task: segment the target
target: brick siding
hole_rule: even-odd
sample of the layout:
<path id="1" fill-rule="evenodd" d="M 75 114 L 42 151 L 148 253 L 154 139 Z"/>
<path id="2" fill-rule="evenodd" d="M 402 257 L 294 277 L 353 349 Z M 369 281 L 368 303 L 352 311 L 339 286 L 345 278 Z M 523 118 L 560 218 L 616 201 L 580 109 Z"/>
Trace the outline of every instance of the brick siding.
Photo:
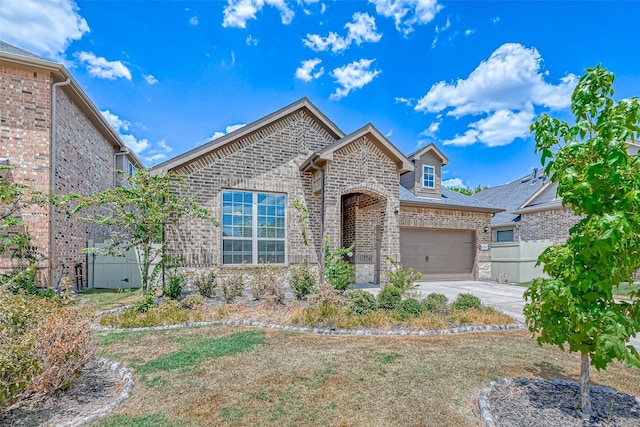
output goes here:
<path id="1" fill-rule="evenodd" d="M 559 209 L 547 210 L 521 214 L 520 229 L 520 240 L 524 241 L 539 240 L 549 240 L 556 244 L 561 244 L 565 242 L 569 235 L 569 229 L 579 221 L 579 217 L 575 216 L 573 212 L 570 208 L 564 207 Z"/>

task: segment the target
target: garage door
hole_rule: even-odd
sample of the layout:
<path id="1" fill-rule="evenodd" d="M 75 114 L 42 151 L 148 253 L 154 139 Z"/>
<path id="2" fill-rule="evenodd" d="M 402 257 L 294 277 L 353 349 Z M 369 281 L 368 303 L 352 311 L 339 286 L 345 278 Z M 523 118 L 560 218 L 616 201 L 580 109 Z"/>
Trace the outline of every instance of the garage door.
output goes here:
<path id="1" fill-rule="evenodd" d="M 467 231 L 431 230 L 403 228 L 400 234 L 401 260 L 405 268 L 411 268 L 422 273 L 425 280 L 474 280 L 473 273 L 475 250 L 473 231 Z"/>

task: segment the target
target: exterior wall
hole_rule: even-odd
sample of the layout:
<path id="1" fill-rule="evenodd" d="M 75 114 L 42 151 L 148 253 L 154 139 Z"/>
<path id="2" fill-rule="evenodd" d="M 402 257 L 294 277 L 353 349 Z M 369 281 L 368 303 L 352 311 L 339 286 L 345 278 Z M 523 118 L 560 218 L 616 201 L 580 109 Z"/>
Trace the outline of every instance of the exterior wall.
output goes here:
<path id="1" fill-rule="evenodd" d="M 415 159 L 414 184 L 414 194 L 419 197 L 441 198 L 442 190 L 442 171 L 441 173 L 442 165 L 442 160 L 434 155 L 430 152 L 426 152 L 419 157 Z M 434 188 L 432 189 L 423 187 L 423 167 L 425 164 L 434 168 Z"/>
<path id="2" fill-rule="evenodd" d="M 491 213 L 474 212 L 448 209 L 437 209 L 426 207 L 420 207 L 409 205 L 400 205 L 399 223 L 400 227 L 427 228 L 432 229 L 455 230 L 471 230 L 475 231 L 476 252 L 474 266 L 474 276 L 478 279 L 487 279 L 491 278 L 491 253 L 489 249 L 491 234 L 488 232 L 484 232 L 485 227 L 490 227 Z"/>
<path id="3" fill-rule="evenodd" d="M 15 183 L 23 184 L 42 192 L 49 192 L 50 160 L 49 150 L 51 125 L 51 79 L 49 71 L 19 67 L 0 61 L 0 134 L 0 158 L 7 158 L 12 169 L 11 174 Z M 47 208 L 34 207 L 22 213 L 22 218 L 34 240 L 39 252 L 46 257 L 49 253 L 49 213 Z M 9 267 L 9 260 L 0 258 L 0 269 Z"/>
<path id="4" fill-rule="evenodd" d="M 570 208 L 563 207 L 559 209 L 547 210 L 521 214 L 520 229 L 520 241 L 548 240 L 555 244 L 560 244 L 565 242 L 569 235 L 569 229 L 579 221 L 579 217 L 575 216 L 573 212 Z"/>
<path id="5" fill-rule="evenodd" d="M 520 239 L 520 228 L 515 225 L 515 223 L 510 225 L 496 226 L 491 226 L 491 242 L 497 242 L 497 231 L 509 230 L 513 230 L 513 241 L 517 243 Z"/>
<path id="6" fill-rule="evenodd" d="M 518 283 L 527 282 L 535 278 L 544 276 L 541 266 L 536 267 L 538 257 L 552 242 L 548 240 L 538 240 L 538 241 L 499 243 L 492 244 L 491 251 L 491 258 L 492 262 L 491 271 L 491 278 L 496 281 L 504 283 Z"/>
<path id="7" fill-rule="evenodd" d="M 312 191 L 312 175 L 300 172 L 299 167 L 312 153 L 333 142 L 334 138 L 304 110 L 300 110 L 247 136 L 232 142 L 172 171 L 184 177 L 187 192 L 196 195 L 198 203 L 211 211 L 216 218 L 222 218 L 221 189 L 232 189 L 283 193 L 287 195 L 286 224 L 286 250 L 288 263 L 310 262 L 317 263 L 322 249 L 320 214 L 321 196 Z M 205 221 L 195 220 L 188 223 L 168 225 L 166 231 L 169 244 L 168 250 L 183 257 L 187 267 L 196 267 L 221 264 L 221 229 Z M 302 226 L 298 220 L 299 214 L 293 206 L 297 198 L 309 209 L 309 217 Z M 301 235 L 303 225 L 307 232 L 308 247 L 301 244 Z"/>
<path id="8" fill-rule="evenodd" d="M 340 233 L 342 217 L 341 212 L 341 197 L 346 194 L 363 193 L 385 201 L 381 203 L 379 211 L 381 231 L 380 254 L 380 266 L 382 271 L 388 271 L 391 266 L 386 256 L 397 259 L 399 255 L 399 229 L 397 217 L 394 213 L 394 207 L 399 206 L 399 175 L 396 165 L 371 141 L 366 136 L 337 150 L 333 155 L 333 160 L 328 163 L 325 181 L 325 201 L 326 211 L 325 215 L 326 233 L 330 236 L 332 249 L 338 248 L 340 240 Z M 387 278 L 382 274 L 380 278 L 382 284 L 386 284 Z M 370 232 L 374 234 L 375 228 Z"/>
<path id="9" fill-rule="evenodd" d="M 115 148 L 98 130 L 60 86 L 56 95 L 56 194 L 78 193 L 88 195 L 114 186 L 114 158 Z M 57 209 L 54 215 L 54 252 L 52 260 L 55 275 L 57 278 L 64 263 L 66 273 L 73 279 L 76 264 L 82 264 L 83 276 L 87 277 L 87 257 L 83 252 L 89 240 L 102 242 L 109 234 L 107 229 L 75 219 L 68 218 L 63 210 Z"/>

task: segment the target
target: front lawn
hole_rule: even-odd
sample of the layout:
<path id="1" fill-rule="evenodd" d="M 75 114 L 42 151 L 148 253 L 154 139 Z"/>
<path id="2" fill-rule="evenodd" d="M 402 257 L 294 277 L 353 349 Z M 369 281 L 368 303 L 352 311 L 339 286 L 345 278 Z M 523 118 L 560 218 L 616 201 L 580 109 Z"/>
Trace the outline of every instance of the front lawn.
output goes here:
<path id="1" fill-rule="evenodd" d="M 325 336 L 261 329 L 219 326 L 160 331 L 128 332 L 102 332 L 98 334 L 100 356 L 126 363 L 136 376 L 136 387 L 131 396 L 111 415 L 91 426 L 302 426 L 480 426 L 476 400 L 482 388 L 492 380 L 505 377 L 539 377 L 578 380 L 579 356 L 562 352 L 554 347 L 538 347 L 527 331 L 479 333 L 424 337 L 409 336 L 395 337 Z M 612 387 L 631 394 L 640 395 L 640 371 L 615 363 L 605 371 L 592 371 L 592 383 Z"/>

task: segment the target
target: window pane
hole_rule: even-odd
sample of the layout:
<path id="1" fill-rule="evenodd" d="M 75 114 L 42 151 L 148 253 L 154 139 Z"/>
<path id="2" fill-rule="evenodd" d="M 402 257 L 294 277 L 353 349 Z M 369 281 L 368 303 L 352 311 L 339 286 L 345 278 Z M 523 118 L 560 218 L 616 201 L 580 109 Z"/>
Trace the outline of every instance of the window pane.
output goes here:
<path id="1" fill-rule="evenodd" d="M 258 259 L 259 263 L 284 264 L 285 241 L 258 240 Z"/>
<path id="2" fill-rule="evenodd" d="M 430 166 L 424 165 L 423 168 L 423 185 L 424 187 L 433 188 L 435 187 L 435 170 L 434 168 Z"/>
<path id="3" fill-rule="evenodd" d="M 512 242 L 514 239 L 514 234 L 513 230 L 500 230 L 496 232 L 496 241 L 499 242 Z"/>
<path id="4" fill-rule="evenodd" d="M 252 244 L 251 240 L 223 240 L 223 264 L 241 264 L 243 261 L 247 263 L 252 263 Z"/>
<path id="5" fill-rule="evenodd" d="M 258 238 L 285 238 L 285 215 L 286 197 L 283 195 L 267 194 L 258 193 Z"/>
<path id="6" fill-rule="evenodd" d="M 224 236 L 241 237 L 252 237 L 252 193 L 248 192 L 230 191 L 223 191 L 223 221 L 222 223 Z"/>

